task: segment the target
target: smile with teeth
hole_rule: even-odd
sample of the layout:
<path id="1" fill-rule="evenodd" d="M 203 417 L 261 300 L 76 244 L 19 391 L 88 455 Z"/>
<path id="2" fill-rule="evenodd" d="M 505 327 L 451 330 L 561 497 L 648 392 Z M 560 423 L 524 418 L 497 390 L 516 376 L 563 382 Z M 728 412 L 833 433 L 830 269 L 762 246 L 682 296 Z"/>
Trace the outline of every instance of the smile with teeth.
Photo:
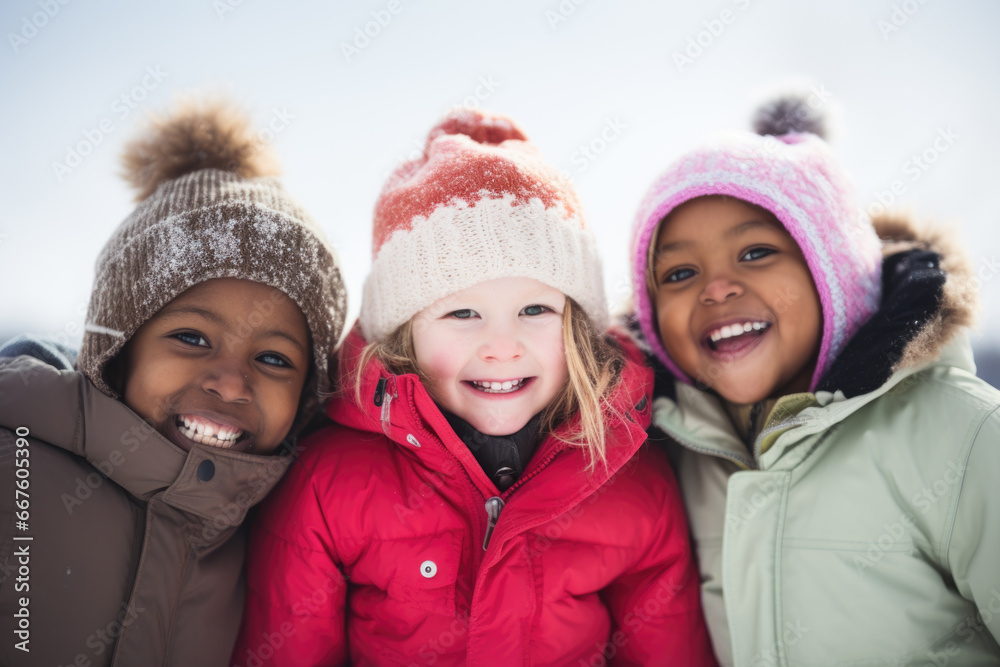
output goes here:
<path id="1" fill-rule="evenodd" d="M 488 393 L 511 393 L 522 388 L 525 378 L 502 381 L 470 381 L 471 385 L 478 390 Z"/>
<path id="2" fill-rule="evenodd" d="M 770 327 L 770 323 L 759 321 L 748 321 L 743 323 L 736 323 L 729 325 L 723 326 L 710 332 L 707 339 L 713 344 L 723 339 L 739 336 L 756 331 L 763 331 Z"/>
<path id="3" fill-rule="evenodd" d="M 217 424 L 213 422 L 207 422 L 202 418 L 185 415 L 178 415 L 176 419 L 177 428 L 182 435 L 195 442 L 216 447 L 232 447 L 243 434 L 242 430 L 232 426 Z"/>

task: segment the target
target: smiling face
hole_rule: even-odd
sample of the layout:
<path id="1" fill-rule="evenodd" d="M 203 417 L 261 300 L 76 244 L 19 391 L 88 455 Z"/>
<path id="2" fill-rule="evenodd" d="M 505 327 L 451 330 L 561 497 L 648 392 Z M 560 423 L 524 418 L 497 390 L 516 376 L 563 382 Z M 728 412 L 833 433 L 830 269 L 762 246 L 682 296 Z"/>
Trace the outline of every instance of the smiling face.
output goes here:
<path id="1" fill-rule="evenodd" d="M 463 419 L 482 433 L 489 435 L 509 435 L 523 428 L 533 416 L 544 410 L 566 385 L 568 378 L 562 327 L 566 298 L 560 291 L 530 278 L 506 278 L 486 281 L 443 298 L 417 314 L 413 320 L 413 343 L 417 364 L 426 379 L 425 384 L 431 396 L 441 408 Z"/>
<path id="2" fill-rule="evenodd" d="M 187 452 L 197 443 L 259 454 L 271 453 L 283 440 L 292 426 L 312 360 L 306 319 L 296 304 L 277 289 L 255 282 L 229 278 L 209 280 L 194 286 L 171 301 L 137 331 L 124 350 L 123 401 L 165 437 Z"/>
<path id="3" fill-rule="evenodd" d="M 725 197 L 704 197 L 691 200 L 674 209 L 661 224 L 652 261 L 653 295 L 661 340 L 671 359 L 691 378 L 708 386 L 729 401 L 742 404 L 808 390 L 822 335 L 822 309 L 810 272 L 798 245 L 769 212 L 736 199 Z"/>

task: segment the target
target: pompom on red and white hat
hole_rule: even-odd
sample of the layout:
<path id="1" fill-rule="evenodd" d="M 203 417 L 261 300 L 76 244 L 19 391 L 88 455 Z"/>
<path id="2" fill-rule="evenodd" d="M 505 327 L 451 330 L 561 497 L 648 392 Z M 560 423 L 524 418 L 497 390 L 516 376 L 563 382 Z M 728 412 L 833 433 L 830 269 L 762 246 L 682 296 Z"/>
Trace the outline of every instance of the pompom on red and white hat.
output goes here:
<path id="1" fill-rule="evenodd" d="M 422 156 L 402 164 L 392 173 L 377 201 L 374 212 L 372 269 L 365 282 L 360 320 L 367 341 L 382 340 L 423 309 L 450 294 L 487 280 L 517 277 L 532 278 L 557 289 L 578 302 L 599 330 L 606 328 L 608 317 L 601 267 L 594 236 L 585 221 L 575 189 L 566 177 L 543 158 L 518 125 L 508 118 L 464 108 L 450 113 L 430 131 Z"/>

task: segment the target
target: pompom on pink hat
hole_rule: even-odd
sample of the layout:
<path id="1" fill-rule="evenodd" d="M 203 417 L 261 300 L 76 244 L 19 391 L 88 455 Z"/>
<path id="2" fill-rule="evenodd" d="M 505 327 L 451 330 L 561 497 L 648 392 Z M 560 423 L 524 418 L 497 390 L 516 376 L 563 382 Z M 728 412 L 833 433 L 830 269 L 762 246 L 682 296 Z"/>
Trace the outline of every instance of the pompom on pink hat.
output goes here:
<path id="1" fill-rule="evenodd" d="M 816 368 L 809 387 L 812 392 L 853 333 L 877 311 L 881 296 L 881 244 L 867 215 L 859 205 L 851 182 L 823 138 L 823 123 L 804 97 L 794 94 L 775 99 L 759 108 L 754 119 L 754 131 L 723 135 L 689 152 L 673 163 L 653 184 L 642 201 L 633 229 L 632 266 L 637 315 L 643 336 L 654 353 L 679 380 L 692 382 L 669 357 L 660 339 L 654 306 L 647 288 L 646 275 L 649 249 L 660 223 L 671 211 L 688 200 L 709 195 L 727 195 L 766 209 L 776 217 L 800 247 L 814 281 L 822 307 L 823 331 Z"/>
<path id="2" fill-rule="evenodd" d="M 472 109 L 459 109 L 448 114 L 430 130 L 422 156 L 399 166 L 388 180 L 376 202 L 373 225 L 372 269 L 364 285 L 360 322 L 366 341 L 382 340 L 410 318 L 443 297 L 487 280 L 516 277 L 533 278 L 576 300 L 600 331 L 607 326 L 608 316 L 600 261 L 594 236 L 585 221 L 575 189 L 562 173 L 545 160 L 512 119 Z"/>

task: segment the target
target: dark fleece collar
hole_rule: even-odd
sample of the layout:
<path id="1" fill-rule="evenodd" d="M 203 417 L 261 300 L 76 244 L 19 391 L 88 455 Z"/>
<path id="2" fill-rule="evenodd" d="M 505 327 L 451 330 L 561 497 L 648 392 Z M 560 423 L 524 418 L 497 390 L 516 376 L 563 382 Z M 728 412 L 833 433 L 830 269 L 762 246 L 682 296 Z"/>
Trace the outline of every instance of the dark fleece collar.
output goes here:
<path id="1" fill-rule="evenodd" d="M 940 267 L 940 254 L 925 250 L 910 250 L 885 257 L 883 261 L 882 284 L 883 291 L 880 309 L 854 335 L 820 381 L 816 390 L 833 392 L 840 390 L 849 398 L 873 391 L 889 379 L 907 344 L 916 337 L 938 311 L 947 277 Z M 655 377 L 654 396 L 664 396 L 676 401 L 675 378 L 642 342 L 641 333 L 636 316 L 630 315 L 625 322 L 628 331 L 644 350 Z"/>
<path id="2" fill-rule="evenodd" d="M 509 488 L 523 472 L 535 449 L 539 438 L 541 415 L 537 415 L 516 433 L 504 436 L 494 436 L 481 433 L 466 421 L 452 414 L 444 412 L 445 416 L 457 435 L 467 446 L 483 469 L 501 492 Z"/>

